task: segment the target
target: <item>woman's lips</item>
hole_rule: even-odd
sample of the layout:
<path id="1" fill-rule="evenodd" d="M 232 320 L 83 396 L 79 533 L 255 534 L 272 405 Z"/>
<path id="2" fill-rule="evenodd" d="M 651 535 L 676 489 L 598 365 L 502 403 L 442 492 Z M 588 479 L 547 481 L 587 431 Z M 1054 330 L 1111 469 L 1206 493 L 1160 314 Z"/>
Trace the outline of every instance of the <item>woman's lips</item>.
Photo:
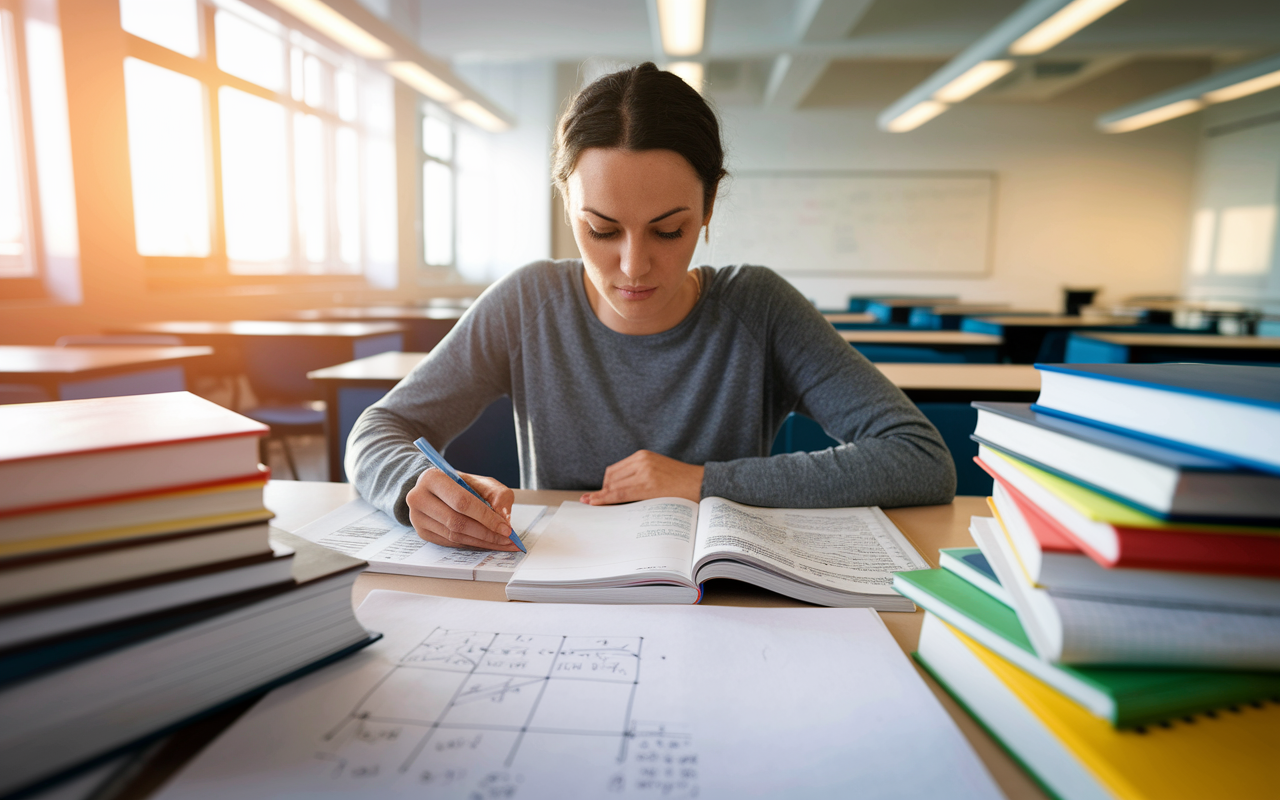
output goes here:
<path id="1" fill-rule="evenodd" d="M 646 299 L 654 294 L 658 287 L 629 286 L 617 286 L 616 288 L 623 298 L 629 300 L 641 300 Z"/>

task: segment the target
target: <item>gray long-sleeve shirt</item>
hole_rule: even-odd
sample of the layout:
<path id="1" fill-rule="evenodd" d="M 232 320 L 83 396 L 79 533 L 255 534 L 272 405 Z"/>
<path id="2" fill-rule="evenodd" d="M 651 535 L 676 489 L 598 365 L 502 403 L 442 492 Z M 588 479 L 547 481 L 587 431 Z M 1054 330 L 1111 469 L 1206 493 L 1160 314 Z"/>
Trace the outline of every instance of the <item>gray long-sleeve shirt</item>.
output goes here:
<path id="1" fill-rule="evenodd" d="M 428 464 L 411 442 L 421 435 L 441 450 L 497 398 L 509 394 L 514 406 L 522 484 L 526 489 L 599 489 L 606 468 L 642 448 L 706 468 L 701 493 L 754 505 L 778 507 L 900 506 L 950 502 L 955 490 L 955 468 L 940 435 L 916 407 L 871 364 L 847 344 L 811 304 L 778 275 L 763 267 L 700 268 L 704 291 L 690 314 L 670 331 L 640 336 L 618 333 L 606 327 L 589 307 L 580 260 L 533 262 L 494 284 L 476 301 L 451 332 L 401 383 L 359 417 L 348 442 L 346 468 L 363 498 L 407 524 L 406 494 Z M 782 423 L 792 410 L 812 417 L 842 445 L 818 452 L 767 455 Z"/>

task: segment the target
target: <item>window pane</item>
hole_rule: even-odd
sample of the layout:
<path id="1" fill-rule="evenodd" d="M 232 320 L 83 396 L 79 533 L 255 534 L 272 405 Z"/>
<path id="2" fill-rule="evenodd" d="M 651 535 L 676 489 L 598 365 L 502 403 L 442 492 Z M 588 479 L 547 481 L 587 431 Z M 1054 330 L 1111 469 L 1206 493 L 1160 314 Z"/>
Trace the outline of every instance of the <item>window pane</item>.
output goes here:
<path id="1" fill-rule="evenodd" d="M 433 266 L 447 266 L 453 263 L 453 197 L 451 168 L 438 162 L 429 161 L 423 166 L 424 251 L 426 263 Z"/>
<path id="2" fill-rule="evenodd" d="M 285 43 L 279 36 L 225 11 L 217 11 L 215 18 L 217 60 L 219 68 L 227 72 L 272 90 L 283 92 L 285 88 Z"/>
<path id="3" fill-rule="evenodd" d="M 340 118 L 346 121 L 355 121 L 357 114 L 356 76 L 348 70 L 340 70 L 335 73 L 335 87 L 337 111 Z"/>
<path id="4" fill-rule="evenodd" d="M 304 53 L 299 47 L 292 47 L 290 54 L 290 73 L 291 95 L 295 101 L 302 101 L 304 97 L 304 69 L 303 65 L 304 61 Z"/>
<path id="5" fill-rule="evenodd" d="M 209 218 L 205 150 L 203 90 L 198 80 L 128 57 L 124 63 L 127 119 L 137 245 L 139 254 L 151 256 L 207 256 L 210 250 Z"/>
<path id="6" fill-rule="evenodd" d="M 304 60 L 304 100 L 306 104 L 314 108 L 322 108 L 324 104 L 323 79 L 323 66 L 321 61 L 313 55 L 307 55 Z"/>
<path id="7" fill-rule="evenodd" d="M 295 133 L 296 173 L 299 231 L 304 254 L 307 260 L 313 263 L 325 262 L 327 248 L 325 159 L 324 154 L 324 126 L 318 116 L 295 114 Z"/>
<path id="8" fill-rule="evenodd" d="M 442 160 L 448 161 L 452 159 L 452 129 L 448 123 L 435 116 L 425 115 L 423 119 L 423 149 L 429 155 Z"/>
<path id="9" fill-rule="evenodd" d="M 185 55 L 195 57 L 200 54 L 199 30 L 196 0 L 120 0 L 121 24 L 125 31 Z"/>
<path id="10" fill-rule="evenodd" d="M 222 87 L 219 92 L 224 211 L 227 251 L 233 272 L 276 272 L 285 270 L 290 251 L 286 116 L 284 108 L 278 104 L 228 87 Z"/>
<path id="11" fill-rule="evenodd" d="M 0 10 L 0 277 L 18 277 L 34 275 L 26 229 L 25 191 L 26 186 L 19 112 L 12 19 L 8 11 Z"/>
<path id="12" fill-rule="evenodd" d="M 359 264 L 361 253 L 360 228 L 359 157 L 358 137 L 353 129 L 344 127 L 337 130 L 335 141 L 336 159 L 336 174 L 335 197 L 337 204 L 337 219 L 339 239 L 339 255 L 342 262 L 352 265 Z"/>

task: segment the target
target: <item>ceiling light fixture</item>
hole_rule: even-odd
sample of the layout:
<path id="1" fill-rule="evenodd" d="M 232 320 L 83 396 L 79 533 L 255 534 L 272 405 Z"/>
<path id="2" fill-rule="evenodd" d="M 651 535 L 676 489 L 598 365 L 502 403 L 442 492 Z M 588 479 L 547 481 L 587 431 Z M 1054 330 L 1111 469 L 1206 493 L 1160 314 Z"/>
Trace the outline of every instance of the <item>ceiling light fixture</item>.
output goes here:
<path id="1" fill-rule="evenodd" d="M 1016 62 L 1012 60 L 981 61 L 934 93 L 934 99 L 948 103 L 959 103 L 1008 74 L 1016 67 Z"/>
<path id="2" fill-rule="evenodd" d="M 463 100 L 463 93 L 458 89 L 415 62 L 405 61 L 396 61 L 386 64 L 385 69 L 391 75 L 430 99 L 442 104 L 448 105 Z"/>
<path id="3" fill-rule="evenodd" d="M 1126 0 L 1074 0 L 1009 45 L 1009 53 L 1016 55 L 1035 55 L 1045 52 L 1076 33 L 1124 2 Z"/>
<path id="4" fill-rule="evenodd" d="M 390 46 L 319 0 L 271 0 L 275 5 L 357 55 L 366 59 L 383 60 L 393 57 L 394 52 Z"/>
<path id="5" fill-rule="evenodd" d="M 681 57 L 697 55 L 702 51 L 704 44 L 706 17 L 706 0 L 656 0 L 660 34 L 663 50 L 667 55 Z"/>
<path id="6" fill-rule="evenodd" d="M 699 62 L 674 62 L 666 65 L 666 70 L 678 76 L 701 94 L 704 83 L 704 65 Z"/>
<path id="7" fill-rule="evenodd" d="M 1096 125 L 1099 130 L 1109 133 L 1122 133 L 1137 130 L 1198 111 L 1210 105 L 1230 101 L 1280 86 L 1280 56 L 1274 56 L 1217 73 L 1104 114 L 1098 117 Z"/>
<path id="8" fill-rule="evenodd" d="M 947 104 L 961 102 L 1010 72 L 1017 64 L 1007 56 L 1037 54 L 1049 49 L 1121 4 L 1125 0 L 1029 0 L 1013 13 L 924 81 L 884 110 L 876 119 L 880 129 L 893 132 L 911 130 L 946 110 Z"/>
<path id="9" fill-rule="evenodd" d="M 453 104 L 449 107 L 453 113 L 487 131 L 493 133 L 507 130 L 512 126 L 508 122 L 492 112 L 474 100 L 467 99 Z"/>

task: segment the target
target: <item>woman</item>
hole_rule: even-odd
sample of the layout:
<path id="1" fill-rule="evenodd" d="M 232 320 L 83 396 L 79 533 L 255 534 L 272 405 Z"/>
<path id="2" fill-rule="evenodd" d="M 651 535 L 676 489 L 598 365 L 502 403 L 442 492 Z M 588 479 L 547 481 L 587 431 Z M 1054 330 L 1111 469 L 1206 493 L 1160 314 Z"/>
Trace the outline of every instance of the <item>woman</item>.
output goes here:
<path id="1" fill-rule="evenodd" d="M 362 496 L 436 544 L 513 550 L 507 519 L 513 492 L 491 477 L 464 475 L 497 514 L 430 466 L 410 443 L 422 435 L 441 450 L 499 396 L 511 395 L 515 411 L 523 486 L 538 489 L 584 489 L 583 503 L 619 503 L 663 496 L 718 496 L 757 506 L 824 507 L 947 503 L 954 496 L 955 468 L 939 434 L 903 394 L 850 346 L 794 288 L 765 267 L 689 268 L 700 230 L 710 223 L 718 185 L 725 174 L 718 122 L 705 101 L 679 78 L 647 64 L 602 77 L 579 93 L 557 126 L 553 171 L 583 259 L 529 264 L 489 287 L 454 329 L 404 381 L 360 417 L 349 439 L 346 466 Z M 778 429 L 792 410 L 809 415 L 844 444 L 821 452 L 767 456 Z"/>

